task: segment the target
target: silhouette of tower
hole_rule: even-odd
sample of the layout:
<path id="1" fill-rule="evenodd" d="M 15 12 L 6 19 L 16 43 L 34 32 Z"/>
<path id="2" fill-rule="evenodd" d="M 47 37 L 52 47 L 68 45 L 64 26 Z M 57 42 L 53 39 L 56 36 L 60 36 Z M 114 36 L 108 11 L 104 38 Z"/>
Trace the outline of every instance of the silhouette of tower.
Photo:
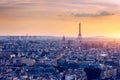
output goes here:
<path id="1" fill-rule="evenodd" d="M 79 23 L 79 31 L 77 40 L 81 42 L 82 38 L 81 29 L 81 23 Z"/>
<path id="2" fill-rule="evenodd" d="M 64 35 L 62 38 L 62 41 L 65 41 L 66 39 Z"/>

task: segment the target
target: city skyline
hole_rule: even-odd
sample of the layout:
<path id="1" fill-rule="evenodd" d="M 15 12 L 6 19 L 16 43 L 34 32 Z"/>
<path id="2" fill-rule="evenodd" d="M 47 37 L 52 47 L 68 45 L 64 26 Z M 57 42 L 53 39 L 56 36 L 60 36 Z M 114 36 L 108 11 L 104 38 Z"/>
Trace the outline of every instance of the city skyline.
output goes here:
<path id="1" fill-rule="evenodd" d="M 111 37 L 120 38 L 120 22 L 119 24 L 120 16 L 120 2 L 119 0 L 113 1 L 115 0 L 105 0 L 107 1 L 101 0 L 90 0 L 92 1 L 87 0 L 81 1 L 83 0 L 78 0 L 74 1 L 74 0 L 67 1 L 63 0 L 59 1 L 55 0 L 50 1 L 48 0 L 26 0 L 22 1 L 14 0 L 8 1 L 10 0 L 1 0 L 0 5 L 0 28 L 1 30 L 0 35 L 24 35 L 29 34 L 27 35 L 48 36 L 61 36 L 63 35 L 73 37 L 77 37 L 78 35 L 78 25 L 80 21 L 82 25 L 82 36 L 85 37 L 100 36 Z"/>

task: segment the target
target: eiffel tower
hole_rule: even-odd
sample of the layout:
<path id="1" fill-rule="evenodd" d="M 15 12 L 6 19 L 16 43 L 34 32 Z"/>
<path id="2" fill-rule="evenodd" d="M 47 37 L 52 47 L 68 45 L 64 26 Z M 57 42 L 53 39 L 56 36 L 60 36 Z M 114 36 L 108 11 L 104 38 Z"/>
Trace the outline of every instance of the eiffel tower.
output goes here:
<path id="1" fill-rule="evenodd" d="M 82 40 L 81 28 L 81 23 L 79 23 L 79 31 L 77 39 L 80 43 Z"/>

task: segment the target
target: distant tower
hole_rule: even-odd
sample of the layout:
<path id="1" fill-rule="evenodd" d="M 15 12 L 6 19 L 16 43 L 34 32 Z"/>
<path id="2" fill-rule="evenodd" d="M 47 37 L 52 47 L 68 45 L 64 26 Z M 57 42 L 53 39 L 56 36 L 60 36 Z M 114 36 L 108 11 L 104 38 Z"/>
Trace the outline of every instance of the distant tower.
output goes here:
<path id="1" fill-rule="evenodd" d="M 62 41 L 65 41 L 66 40 L 65 36 L 63 36 Z"/>
<path id="2" fill-rule="evenodd" d="M 66 43 L 66 37 L 64 35 L 62 38 L 62 47 L 65 48 L 66 48 L 67 44 L 66 46 L 67 41 Z"/>
<path id="3" fill-rule="evenodd" d="M 81 23 L 79 23 L 79 31 L 77 40 L 81 42 L 82 40 L 81 28 Z"/>

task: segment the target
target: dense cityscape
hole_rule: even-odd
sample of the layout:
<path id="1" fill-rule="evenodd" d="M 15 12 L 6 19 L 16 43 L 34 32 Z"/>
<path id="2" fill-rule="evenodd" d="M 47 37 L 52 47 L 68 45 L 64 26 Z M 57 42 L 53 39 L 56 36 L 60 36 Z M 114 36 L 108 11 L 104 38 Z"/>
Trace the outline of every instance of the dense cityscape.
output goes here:
<path id="1" fill-rule="evenodd" d="M 119 41 L 111 40 L 103 40 L 99 39 L 95 40 L 86 39 L 82 38 L 81 29 L 81 24 L 79 24 L 79 31 L 78 38 L 69 39 L 64 36 L 62 38 L 58 39 L 45 39 L 43 40 L 36 36 L 6 36 L 6 38 L 0 40 L 0 80 L 120 80 L 120 43 Z"/>

